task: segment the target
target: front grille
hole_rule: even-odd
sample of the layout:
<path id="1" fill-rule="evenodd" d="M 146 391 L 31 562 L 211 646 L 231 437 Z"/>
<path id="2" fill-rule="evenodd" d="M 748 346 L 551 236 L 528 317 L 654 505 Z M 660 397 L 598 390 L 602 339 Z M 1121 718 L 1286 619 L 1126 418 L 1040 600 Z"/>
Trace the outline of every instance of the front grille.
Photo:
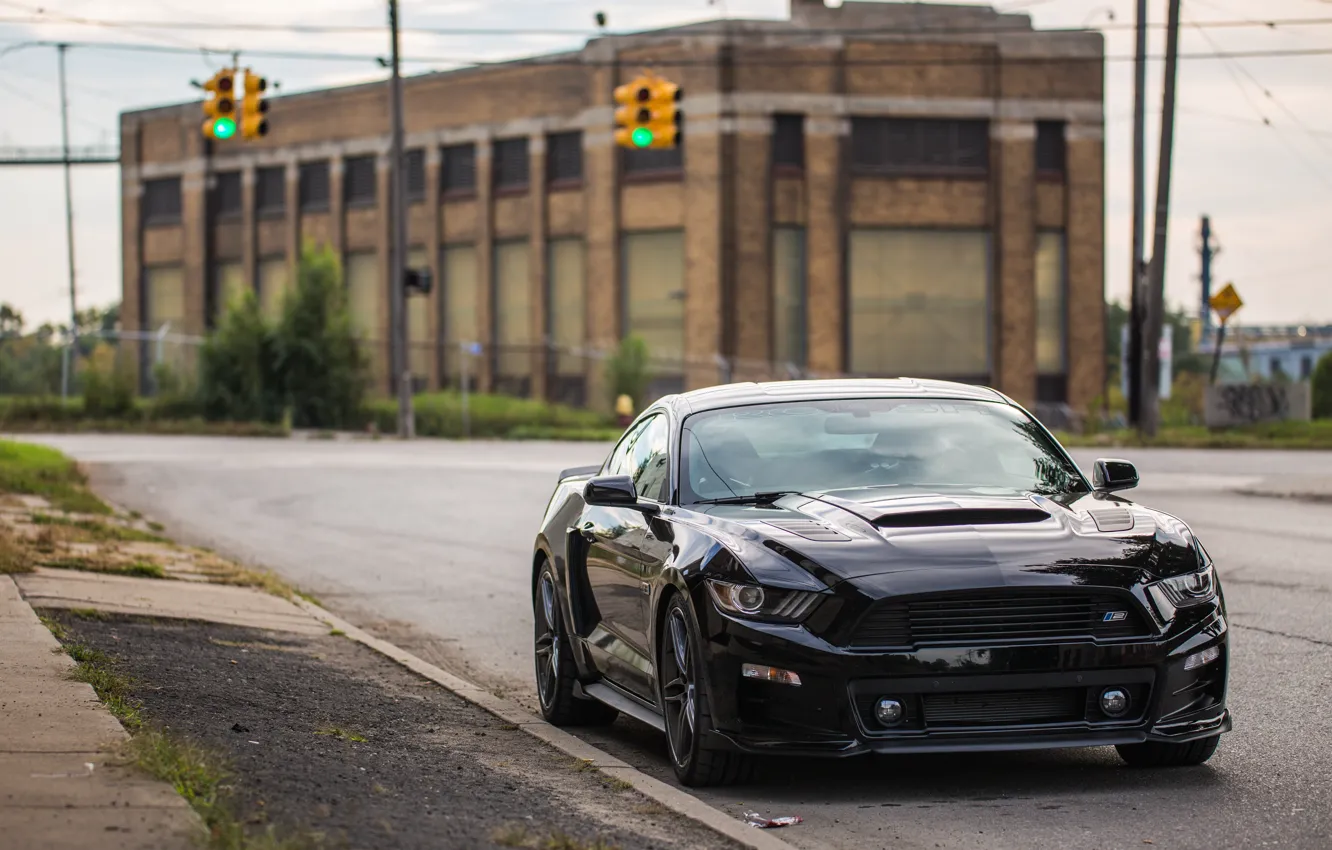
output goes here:
<path id="1" fill-rule="evenodd" d="M 1012 725 L 1035 723 L 1054 723 L 1081 720 L 1085 713 L 1085 688 L 1066 688 L 1057 690 L 943 694 L 926 694 L 922 696 L 924 721 L 927 729 L 953 726 Z"/>
<path id="2" fill-rule="evenodd" d="M 847 645 L 853 648 L 897 648 L 925 644 L 961 645 L 1022 640 L 1053 642 L 1091 638 L 1105 639 L 1126 638 L 1144 635 L 1147 629 L 1135 601 L 1112 594 L 1059 593 L 1055 594 L 1007 593 L 883 601 L 875 604 L 857 625 Z"/>

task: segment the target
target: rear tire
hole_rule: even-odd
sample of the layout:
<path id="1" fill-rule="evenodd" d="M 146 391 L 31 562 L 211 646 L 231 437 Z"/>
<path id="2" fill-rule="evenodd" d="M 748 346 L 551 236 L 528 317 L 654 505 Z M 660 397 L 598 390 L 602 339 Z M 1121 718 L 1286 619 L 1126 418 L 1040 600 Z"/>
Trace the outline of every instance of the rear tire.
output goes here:
<path id="1" fill-rule="evenodd" d="M 677 778 L 685 786 L 702 787 L 730 785 L 746 782 L 753 776 L 754 760 L 749 755 L 705 744 L 713 729 L 702 657 L 700 630 L 687 597 L 676 593 L 668 604 L 659 646 L 658 671 L 659 702 L 665 719 L 668 749 Z"/>
<path id="2" fill-rule="evenodd" d="M 1218 747 L 1220 736 L 1218 735 L 1182 743 L 1175 743 L 1152 741 L 1127 745 L 1117 745 L 1116 749 L 1121 758 L 1130 766 L 1146 768 L 1197 766 L 1209 760 Z"/>
<path id="3" fill-rule="evenodd" d="M 608 725 L 616 719 L 618 711 L 590 698 L 580 698 L 574 695 L 577 670 L 564 626 L 559 601 L 558 584 L 548 561 L 541 565 L 534 591 L 534 657 L 537 691 L 542 714 L 546 721 L 557 726 L 583 726 Z"/>

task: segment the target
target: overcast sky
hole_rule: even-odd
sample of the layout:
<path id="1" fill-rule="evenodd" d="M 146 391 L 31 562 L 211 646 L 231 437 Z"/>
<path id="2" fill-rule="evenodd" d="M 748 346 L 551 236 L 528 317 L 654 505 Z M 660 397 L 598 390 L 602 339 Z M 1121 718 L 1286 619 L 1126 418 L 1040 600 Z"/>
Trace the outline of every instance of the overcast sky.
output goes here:
<path id="1" fill-rule="evenodd" d="M 1332 323 L 1332 259 L 1327 252 L 1332 203 L 1332 55 L 1182 60 L 1167 276 L 1167 299 L 1195 310 L 1199 297 L 1198 216 L 1209 213 L 1223 250 L 1215 269 L 1219 282 L 1234 281 L 1247 304 L 1236 320 L 1255 323 Z M 177 30 L 27 22 L 42 5 L 46 15 L 117 21 L 380 25 L 386 17 L 383 0 L 229 0 L 225 17 L 212 6 L 196 12 L 188 0 L 0 0 L 0 146 L 52 146 L 60 143 L 56 50 L 48 46 L 8 49 L 29 40 L 366 53 L 387 52 L 387 36 L 379 32 L 325 35 L 207 29 Z M 62 180 L 60 168 L 0 167 L 0 299 L 18 307 L 32 325 L 68 315 Z M 593 13 L 605 10 L 612 30 L 635 29 L 721 17 L 783 18 L 786 0 L 401 0 L 403 26 L 593 30 Z M 1132 63 L 1112 59 L 1132 55 L 1133 0 L 1008 0 L 986 5 L 1031 14 L 1037 27 L 1106 27 L 1107 51 L 1107 169 L 1106 296 L 1122 300 L 1127 290 L 1131 159 Z M 119 111 L 198 98 L 188 81 L 207 77 L 221 58 L 76 47 L 67 53 L 72 145 L 115 144 Z M 1332 24 L 1196 29 L 1189 22 L 1325 18 L 1332 23 L 1330 0 L 1184 0 L 1183 52 L 1332 49 Z M 79 301 L 84 306 L 118 302 L 121 288 L 118 170 L 113 165 L 75 168 L 74 193 Z M 403 53 L 426 60 L 404 66 L 411 73 L 449 66 L 449 61 L 504 58 L 581 45 L 585 35 L 545 33 L 486 36 L 404 35 Z M 290 92 L 384 77 L 374 61 L 255 59 L 251 62 Z M 1149 205 L 1154 191 L 1161 62 L 1156 61 L 1149 76 Z M 1149 0 L 1152 20 L 1164 23 L 1167 0 Z M 1163 54 L 1164 30 L 1150 34 L 1152 55 Z"/>

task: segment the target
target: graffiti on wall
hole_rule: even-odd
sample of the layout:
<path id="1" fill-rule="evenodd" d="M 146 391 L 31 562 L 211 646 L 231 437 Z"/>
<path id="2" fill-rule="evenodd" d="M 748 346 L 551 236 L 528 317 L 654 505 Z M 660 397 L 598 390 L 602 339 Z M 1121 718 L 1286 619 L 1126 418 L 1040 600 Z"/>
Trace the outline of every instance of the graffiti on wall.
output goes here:
<path id="1" fill-rule="evenodd" d="M 1311 418 L 1311 395 L 1309 382 L 1298 383 L 1224 384 L 1207 387 L 1205 398 L 1205 422 L 1208 427 L 1224 427 L 1290 420 L 1307 420 Z"/>

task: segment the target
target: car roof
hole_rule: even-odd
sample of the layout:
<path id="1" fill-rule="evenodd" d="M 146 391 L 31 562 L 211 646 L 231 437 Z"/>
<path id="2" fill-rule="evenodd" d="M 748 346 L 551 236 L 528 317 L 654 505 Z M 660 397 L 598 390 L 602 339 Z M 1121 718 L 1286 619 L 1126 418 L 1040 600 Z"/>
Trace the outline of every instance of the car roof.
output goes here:
<path id="1" fill-rule="evenodd" d="M 683 415 L 716 409 L 778 402 L 851 398 L 930 398 L 985 401 L 1012 404 L 1011 400 L 1000 392 L 987 387 L 948 381 L 907 378 L 890 379 L 835 379 L 768 382 L 748 382 L 714 386 L 665 397 L 658 401 L 658 405 L 671 406 Z"/>

